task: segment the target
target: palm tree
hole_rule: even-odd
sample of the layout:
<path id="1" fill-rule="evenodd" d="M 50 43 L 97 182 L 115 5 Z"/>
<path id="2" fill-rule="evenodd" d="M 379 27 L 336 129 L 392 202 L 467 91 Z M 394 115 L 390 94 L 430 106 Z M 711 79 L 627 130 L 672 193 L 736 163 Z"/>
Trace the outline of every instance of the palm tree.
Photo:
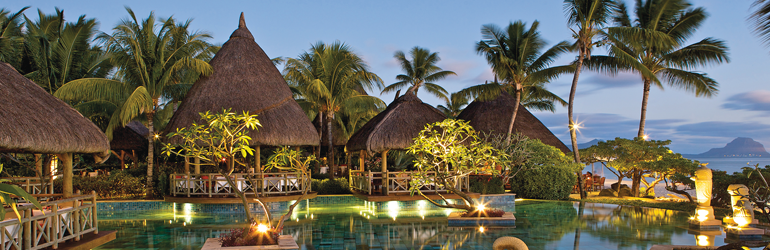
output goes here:
<path id="1" fill-rule="evenodd" d="M 619 27 L 610 28 L 606 37 L 610 43 L 609 56 L 597 56 L 587 61 L 587 66 L 612 73 L 617 70 L 628 70 L 640 74 L 643 82 L 643 94 L 638 137 L 645 137 L 646 114 L 650 90 L 653 84 L 662 89 L 661 79 L 671 86 L 695 93 L 696 97 L 710 97 L 717 94 L 718 83 L 704 73 L 692 71 L 698 67 L 729 62 L 728 49 L 723 41 L 709 37 L 689 45 L 684 44 L 708 16 L 703 8 L 691 8 L 689 2 L 682 0 L 636 0 L 636 18 L 632 23 L 624 5 L 620 3 L 615 20 Z"/>
<path id="2" fill-rule="evenodd" d="M 30 7 L 26 6 L 14 14 L 4 8 L 0 8 L 0 61 L 9 63 L 18 70 L 21 65 L 21 56 L 23 49 L 23 44 L 22 23 L 20 20 L 24 11 Z"/>
<path id="3" fill-rule="evenodd" d="M 214 71 L 209 64 L 198 56 L 211 52 L 211 45 L 205 40 L 211 37 L 208 33 L 188 32 L 190 20 L 176 25 L 174 17 L 163 20 L 157 20 L 153 12 L 145 19 L 140 22 L 130 8 L 126 8 L 130 18 L 122 20 L 113 30 L 113 35 L 103 34 L 98 36 L 113 56 L 111 61 L 119 67 L 114 79 L 99 78 L 88 78 L 71 81 L 62 86 L 55 94 L 58 98 L 78 102 L 107 102 L 118 104 L 112 116 L 106 133 L 110 136 L 113 129 L 124 125 L 143 114 L 151 132 L 148 136 L 149 142 L 148 148 L 147 195 L 153 196 L 152 172 L 153 168 L 153 150 L 154 140 L 157 136 L 154 125 L 156 114 L 168 108 L 162 97 L 175 96 L 186 87 L 177 85 L 187 76 L 209 75 Z"/>
<path id="4" fill-rule="evenodd" d="M 338 42 L 327 45 L 322 42 L 318 42 L 307 52 L 302 53 L 297 59 L 291 58 L 287 60 L 284 72 L 285 77 L 291 86 L 301 93 L 298 102 L 304 109 L 321 116 L 321 124 L 325 123 L 328 142 L 328 149 L 327 156 L 328 162 L 334 173 L 336 169 L 332 133 L 332 122 L 342 117 L 335 115 L 341 112 L 353 113 L 364 112 L 383 108 L 384 104 L 380 99 L 361 93 L 365 89 L 370 89 L 374 86 L 382 87 L 382 81 L 379 76 L 369 71 L 367 64 L 344 43 Z M 319 135 L 324 131 L 323 125 Z"/>
<path id="5" fill-rule="evenodd" d="M 770 45 L 770 0 L 755 0 L 755 2 L 751 5 L 754 10 L 749 19 L 754 27 L 754 32 L 766 45 Z"/>
<path id="6" fill-rule="evenodd" d="M 483 39 L 476 44 L 476 52 L 483 55 L 491 66 L 496 78 L 500 77 L 501 83 L 495 82 L 473 86 L 460 91 L 464 95 L 470 97 L 476 97 L 480 96 L 484 99 L 494 99 L 502 90 L 512 90 L 516 100 L 509 124 L 508 135 L 505 141 L 510 142 L 513 127 L 522 97 L 522 92 L 530 93 L 530 88 L 540 88 L 560 74 L 572 72 L 572 66 L 564 66 L 548 67 L 561 53 L 568 51 L 569 45 L 565 40 L 542 52 L 546 47 L 546 43 L 537 30 L 540 23 L 536 21 L 527 29 L 526 24 L 520 21 L 509 24 L 505 30 L 493 24 L 483 25 L 481 31 Z"/>
<path id="7" fill-rule="evenodd" d="M 438 105 L 437 108 L 445 114 L 449 118 L 456 118 L 469 103 L 468 98 L 464 95 L 460 93 L 452 93 L 450 98 L 447 100 L 445 100 L 445 105 Z"/>
<path id="8" fill-rule="evenodd" d="M 396 78 L 399 81 L 388 86 L 382 90 L 381 94 L 393 92 L 402 89 L 408 85 L 412 85 L 408 89 L 405 94 L 410 92 L 416 95 L 418 90 L 422 87 L 431 94 L 444 100 L 448 100 L 447 96 L 448 92 L 442 87 L 432 82 L 444 79 L 451 75 L 457 75 L 452 71 L 446 71 L 435 65 L 440 59 L 437 52 L 432 53 L 427 49 L 416 46 L 410 50 L 411 61 L 407 58 L 403 51 L 395 51 L 394 58 L 401 64 L 402 70 L 406 73 L 397 75 Z"/>
<path id="9" fill-rule="evenodd" d="M 568 103 L 568 121 L 572 147 L 575 162 L 580 164 L 580 158 L 576 138 L 576 134 L 577 126 L 574 121 L 573 117 L 574 99 L 580 73 L 585 59 L 590 59 L 592 48 L 600 43 L 594 40 L 597 35 L 602 32 L 603 26 L 607 23 L 615 8 L 616 4 L 614 0 L 564 0 L 564 9 L 568 16 L 568 24 L 575 27 L 572 31 L 576 41 L 574 47 L 578 52 L 578 56 L 575 62 L 575 69 L 570 91 Z M 585 199 L 586 195 L 583 186 L 583 182 L 582 178 L 578 178 L 578 183 L 581 199 Z M 578 177 L 583 176 L 579 172 Z"/>

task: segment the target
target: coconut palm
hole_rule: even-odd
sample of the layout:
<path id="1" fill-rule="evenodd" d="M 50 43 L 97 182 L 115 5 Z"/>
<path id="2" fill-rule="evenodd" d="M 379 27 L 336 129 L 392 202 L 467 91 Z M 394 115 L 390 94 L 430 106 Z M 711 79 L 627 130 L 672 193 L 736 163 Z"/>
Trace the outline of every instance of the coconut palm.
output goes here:
<path id="1" fill-rule="evenodd" d="M 770 44 L 770 0 L 756 0 L 751 7 L 755 10 L 752 14 L 749 19 L 754 27 L 754 32 L 766 45 Z"/>
<path id="2" fill-rule="evenodd" d="M 30 7 L 25 7 L 18 11 L 19 12 L 12 13 L 4 8 L 0 8 L 0 61 L 9 63 L 18 70 L 21 65 L 21 56 L 23 49 L 23 44 L 22 23 L 21 21 L 22 13 Z"/>
<path id="3" fill-rule="evenodd" d="M 493 24 L 484 25 L 481 30 L 483 39 L 476 44 L 476 52 L 483 55 L 491 66 L 494 75 L 502 81 L 473 86 L 460 91 L 464 95 L 470 97 L 482 97 L 482 99 L 494 99 L 502 90 L 511 90 L 514 94 L 516 101 L 515 107 L 509 123 L 508 135 L 505 141 L 509 142 L 520 103 L 522 99 L 522 92 L 529 92 L 533 88 L 542 88 L 547 83 L 559 75 L 565 73 L 572 72 L 572 66 L 564 66 L 548 67 L 562 53 L 568 51 L 569 45 L 566 40 L 546 49 L 546 43 L 537 30 L 540 22 L 534 21 L 528 30 L 525 23 L 521 21 L 515 21 L 503 29 Z"/>
<path id="4" fill-rule="evenodd" d="M 130 18 L 122 20 L 113 30 L 113 35 L 103 34 L 98 36 L 113 56 L 111 61 L 119 67 L 114 79 L 98 78 L 90 78 L 75 80 L 67 83 L 54 94 L 59 98 L 77 102 L 109 102 L 117 105 L 107 130 L 108 136 L 117 126 L 122 126 L 143 114 L 150 131 L 148 148 L 147 195 L 153 196 L 152 172 L 153 168 L 153 142 L 156 137 L 154 123 L 157 114 L 168 108 L 162 97 L 177 96 L 185 87 L 176 85 L 187 77 L 212 74 L 213 70 L 208 63 L 200 58 L 201 54 L 209 53 L 211 45 L 206 40 L 211 37 L 208 33 L 194 32 L 187 31 L 191 20 L 177 24 L 175 19 L 157 20 L 153 12 L 145 19 L 140 21 L 130 8 L 126 8 Z"/>
<path id="5" fill-rule="evenodd" d="M 323 136 L 321 132 L 326 131 L 328 142 L 328 149 L 327 158 L 329 164 L 335 172 L 332 130 L 332 122 L 340 118 L 337 114 L 341 112 L 353 113 L 364 112 L 384 108 L 384 103 L 378 98 L 361 93 L 365 89 L 370 89 L 374 86 L 381 87 L 382 83 L 380 77 L 368 70 L 368 65 L 345 44 L 340 42 L 336 42 L 328 45 L 318 41 L 308 52 L 303 53 L 297 58 L 288 58 L 284 71 L 285 78 L 290 85 L 301 93 L 298 102 L 302 107 L 313 115 L 321 115 L 321 124 L 325 123 L 326 129 L 319 130 L 319 136 Z"/>
<path id="6" fill-rule="evenodd" d="M 710 97 L 718 93 L 718 82 L 703 73 L 692 71 L 699 67 L 729 62 L 728 49 L 724 41 L 710 37 L 686 46 L 686 41 L 706 19 L 707 15 L 703 8 L 692 8 L 689 2 L 682 0 L 637 0 L 635 9 L 636 19 L 631 21 L 624 4 L 620 4 L 615 20 L 618 26 L 608 30 L 607 39 L 610 43 L 609 54 L 605 56 L 597 56 L 587 61 L 587 66 L 607 72 L 613 73 L 618 70 L 628 70 L 639 74 L 643 83 L 643 94 L 638 137 L 644 137 L 646 114 L 650 90 L 652 85 L 663 88 L 663 82 L 670 86 L 694 93 L 696 97 Z"/>
<path id="7" fill-rule="evenodd" d="M 452 93 L 450 98 L 447 100 L 445 100 L 445 105 L 438 105 L 437 108 L 449 118 L 455 119 L 462 111 L 469 102 L 467 97 L 460 93 Z"/>
<path id="8" fill-rule="evenodd" d="M 592 50 L 594 46 L 598 45 L 600 41 L 596 41 L 597 35 L 601 33 L 604 26 L 609 22 L 616 5 L 615 0 L 564 0 L 564 9 L 568 17 L 568 24 L 575 28 L 571 28 L 575 42 L 574 47 L 578 52 L 578 56 L 575 62 L 575 69 L 571 86 L 568 103 L 568 118 L 569 130 L 575 163 L 580 163 L 580 158 L 576 138 L 577 126 L 573 118 L 574 98 L 576 93 L 578 80 L 585 59 L 590 59 Z M 586 196 L 582 178 L 578 178 L 578 184 L 580 192 L 580 198 L 584 199 Z M 577 176 L 583 176 L 579 172 Z"/>
<path id="9" fill-rule="evenodd" d="M 446 71 L 436 65 L 440 58 L 437 52 L 432 53 L 427 49 L 416 46 L 410 50 L 411 61 L 408 59 L 403 51 L 395 51 L 394 58 L 400 63 L 402 70 L 406 73 L 397 75 L 396 78 L 399 81 L 388 86 L 382 90 L 382 94 L 398 91 L 409 85 L 410 85 L 405 94 L 410 92 L 416 94 L 419 89 L 424 87 L 424 89 L 435 96 L 447 101 L 448 92 L 442 87 L 432 82 L 441 80 L 451 75 L 457 75 L 452 71 Z"/>

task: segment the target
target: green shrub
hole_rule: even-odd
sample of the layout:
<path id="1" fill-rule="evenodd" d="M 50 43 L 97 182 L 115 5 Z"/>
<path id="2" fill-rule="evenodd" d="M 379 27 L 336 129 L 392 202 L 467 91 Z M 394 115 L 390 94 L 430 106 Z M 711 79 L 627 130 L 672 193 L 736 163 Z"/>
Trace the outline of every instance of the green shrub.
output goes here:
<path id="1" fill-rule="evenodd" d="M 312 174 L 310 178 L 320 180 L 327 179 L 329 178 L 329 174 L 325 174 L 317 173 L 316 174 Z"/>
<path id="2" fill-rule="evenodd" d="M 349 187 L 348 180 L 344 178 L 338 178 L 333 180 L 329 179 L 319 180 L 313 178 L 311 185 L 312 190 L 316 192 L 321 195 L 328 194 L 351 194 Z"/>
<path id="3" fill-rule="evenodd" d="M 80 190 L 82 194 L 88 194 L 95 190 L 99 199 L 128 199 L 132 198 L 143 197 L 145 192 L 144 186 L 144 182 L 142 178 L 134 177 L 126 173 L 117 172 L 108 176 L 106 175 L 102 175 L 95 177 L 73 177 L 73 190 Z M 62 193 L 63 178 L 59 178 L 54 181 L 54 188 L 57 193 Z"/>
<path id="4" fill-rule="evenodd" d="M 469 181 L 469 188 L 470 192 L 482 194 L 501 194 L 505 192 L 503 185 L 502 179 L 500 177 L 491 175 L 471 175 Z"/>
<path id="5" fill-rule="evenodd" d="M 525 164 L 527 169 L 521 172 L 511 179 L 511 191 L 519 197 L 526 198 L 554 200 L 567 199 L 577 179 L 576 172 L 583 166 L 573 162 L 571 158 L 565 155 L 559 150 L 552 146 L 544 144 L 538 140 L 534 140 L 528 146 L 531 153 L 531 157 Z"/>

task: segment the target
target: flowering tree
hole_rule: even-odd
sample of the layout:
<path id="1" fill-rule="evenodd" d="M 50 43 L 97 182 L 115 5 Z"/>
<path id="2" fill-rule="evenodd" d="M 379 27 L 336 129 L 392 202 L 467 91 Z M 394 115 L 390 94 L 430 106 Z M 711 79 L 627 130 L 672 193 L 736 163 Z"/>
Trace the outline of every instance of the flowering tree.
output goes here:
<path id="1" fill-rule="evenodd" d="M 473 200 L 458 188 L 459 180 L 471 174 L 485 173 L 498 174 L 495 165 L 507 165 L 509 157 L 488 143 L 479 138 L 475 130 L 466 121 L 447 119 L 443 121 L 427 125 L 414 140 L 413 145 L 408 148 L 407 152 L 415 156 L 415 166 L 417 170 L 412 176 L 410 187 L 411 195 L 417 193 L 436 206 L 446 208 L 464 209 L 470 212 L 476 209 Z M 465 203 L 452 204 L 441 194 L 436 193 L 444 200 L 445 204 L 441 204 L 429 198 L 420 189 L 426 185 L 435 185 L 437 189 L 442 188 L 459 196 Z"/>

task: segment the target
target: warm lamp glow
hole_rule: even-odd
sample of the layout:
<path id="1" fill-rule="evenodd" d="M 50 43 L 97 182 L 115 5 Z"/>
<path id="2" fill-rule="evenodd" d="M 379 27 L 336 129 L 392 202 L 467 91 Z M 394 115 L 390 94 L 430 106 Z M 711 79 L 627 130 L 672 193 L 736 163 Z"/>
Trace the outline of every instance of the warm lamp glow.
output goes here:
<path id="1" fill-rule="evenodd" d="M 708 219 L 709 211 L 704 209 L 698 209 L 696 210 L 697 216 L 697 220 L 702 222 L 707 220 Z"/>
<path id="2" fill-rule="evenodd" d="M 479 227 L 479 232 L 484 233 L 485 232 L 485 228 L 482 226 Z"/>
<path id="3" fill-rule="evenodd" d="M 747 217 L 741 216 L 737 216 L 733 218 L 733 220 L 738 227 L 742 228 L 748 226 L 750 223 L 749 219 Z"/>
<path id="4" fill-rule="evenodd" d="M 159 135 L 158 134 L 154 134 L 154 138 L 157 139 L 159 138 Z"/>
<path id="5" fill-rule="evenodd" d="M 642 136 L 643 140 L 648 140 L 649 138 L 649 136 L 645 134 L 645 135 Z"/>
<path id="6" fill-rule="evenodd" d="M 267 225 L 263 224 L 259 224 L 257 227 L 257 231 L 261 233 L 266 233 L 268 230 L 269 229 Z"/>
<path id="7" fill-rule="evenodd" d="M 697 241 L 697 245 L 700 246 L 711 246 L 711 244 L 709 240 L 709 237 L 705 235 L 700 235 L 696 236 Z"/>
<path id="8" fill-rule="evenodd" d="M 485 210 L 486 206 L 484 204 L 480 204 L 477 206 L 477 210 L 481 211 Z"/>

